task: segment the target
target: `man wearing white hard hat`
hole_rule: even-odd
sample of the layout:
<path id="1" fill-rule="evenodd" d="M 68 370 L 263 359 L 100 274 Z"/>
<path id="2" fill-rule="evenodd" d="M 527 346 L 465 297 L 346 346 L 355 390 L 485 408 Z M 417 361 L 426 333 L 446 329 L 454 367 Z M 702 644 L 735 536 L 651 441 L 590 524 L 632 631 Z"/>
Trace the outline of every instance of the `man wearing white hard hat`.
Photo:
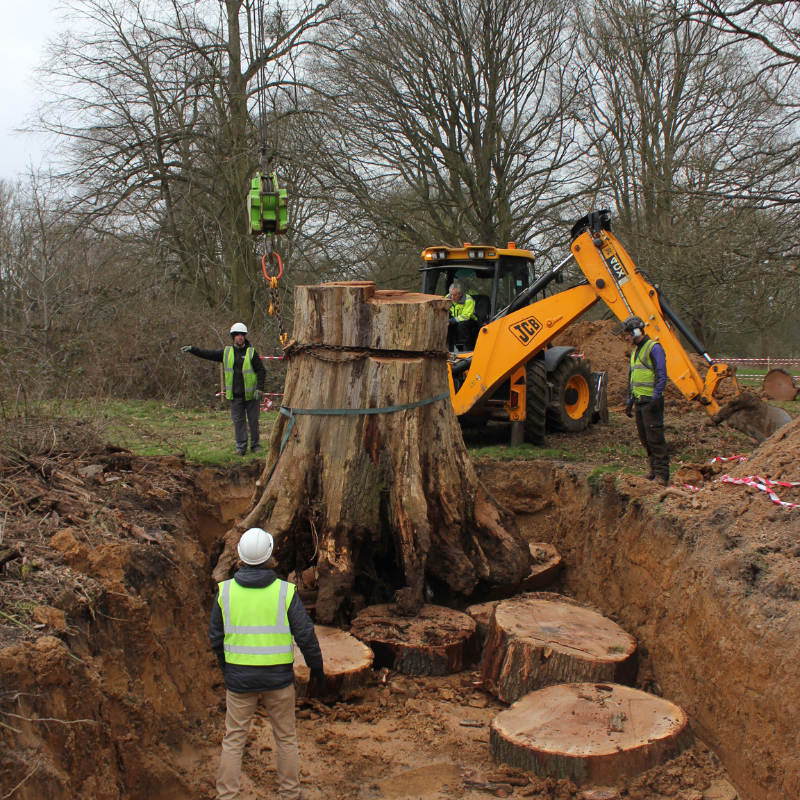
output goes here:
<path id="1" fill-rule="evenodd" d="M 269 716 L 275 741 L 277 775 L 281 800 L 300 800 L 299 764 L 295 720 L 295 698 L 293 660 L 295 642 L 303 655 L 317 693 L 322 695 L 325 685 L 322 655 L 313 624 L 292 584 L 278 579 L 275 572 L 267 567 L 273 551 L 273 536 L 259 528 L 250 528 L 240 539 L 238 550 L 243 566 L 231 579 L 221 583 L 214 603 L 209 632 L 212 647 L 224 672 L 227 697 L 226 729 L 216 784 L 218 800 L 233 800 L 239 793 L 242 756 L 259 697 Z"/>
<path id="2" fill-rule="evenodd" d="M 206 350 L 191 346 L 183 346 L 180 353 L 189 353 L 203 359 L 224 363 L 225 396 L 231 403 L 231 417 L 233 421 L 237 453 L 244 456 L 247 451 L 247 431 L 249 423 L 251 451 L 255 453 L 261 451 L 259 432 L 260 403 L 263 397 L 266 373 L 260 357 L 247 339 L 248 328 L 242 323 L 235 323 L 231 328 L 232 345 L 219 350 Z"/>

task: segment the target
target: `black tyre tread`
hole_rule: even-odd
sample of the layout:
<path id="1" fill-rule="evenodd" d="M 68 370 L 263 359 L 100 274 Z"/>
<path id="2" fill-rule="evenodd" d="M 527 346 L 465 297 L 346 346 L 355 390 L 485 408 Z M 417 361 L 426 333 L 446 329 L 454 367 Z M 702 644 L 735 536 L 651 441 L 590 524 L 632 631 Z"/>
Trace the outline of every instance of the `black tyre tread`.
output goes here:
<path id="1" fill-rule="evenodd" d="M 547 407 L 546 412 L 546 429 L 555 432 L 581 432 L 588 427 L 592 419 L 596 396 L 596 388 L 593 381 L 591 365 L 584 360 L 573 356 L 567 356 L 558 365 L 550 377 L 553 398 L 560 398 L 561 402 L 558 408 Z M 581 418 L 577 420 L 572 418 L 567 414 L 563 401 L 565 387 L 570 378 L 576 374 L 581 374 L 587 381 L 589 388 L 589 403 L 586 411 Z"/>
<path id="2" fill-rule="evenodd" d="M 524 423 L 524 440 L 535 445 L 540 445 L 545 443 L 547 380 L 547 374 L 544 359 L 539 356 L 530 360 L 526 366 L 526 419 Z"/>

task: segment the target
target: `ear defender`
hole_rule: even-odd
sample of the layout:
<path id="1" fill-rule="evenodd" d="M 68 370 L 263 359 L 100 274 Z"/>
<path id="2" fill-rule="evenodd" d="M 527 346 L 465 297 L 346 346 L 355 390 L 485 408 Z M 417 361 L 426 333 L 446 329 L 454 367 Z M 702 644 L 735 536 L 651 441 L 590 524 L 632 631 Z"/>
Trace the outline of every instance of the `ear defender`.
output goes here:
<path id="1" fill-rule="evenodd" d="M 632 336 L 637 337 L 643 334 L 640 328 L 634 328 L 631 333 L 632 333 Z"/>

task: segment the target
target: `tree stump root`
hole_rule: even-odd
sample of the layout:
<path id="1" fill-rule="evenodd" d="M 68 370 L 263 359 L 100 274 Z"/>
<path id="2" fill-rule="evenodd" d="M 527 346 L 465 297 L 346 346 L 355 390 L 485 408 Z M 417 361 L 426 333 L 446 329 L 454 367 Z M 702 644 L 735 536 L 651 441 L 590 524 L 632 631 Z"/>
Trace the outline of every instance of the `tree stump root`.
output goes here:
<path id="1" fill-rule="evenodd" d="M 550 593 L 531 593 L 500 602 L 496 607 L 489 625 L 489 634 L 484 648 L 481 681 L 503 701 L 511 704 L 530 692 L 553 684 L 579 682 L 633 683 L 638 667 L 636 641 L 619 626 L 596 611 L 568 598 Z"/>
<path id="2" fill-rule="evenodd" d="M 490 726 L 490 753 L 495 760 L 536 774 L 542 777 L 569 778 L 580 785 L 585 782 L 612 783 L 624 775 L 631 777 L 673 757 L 692 745 L 693 737 L 685 711 L 661 698 L 624 686 L 583 683 L 571 683 L 553 686 L 528 694 L 494 719 Z"/>
<path id="3" fill-rule="evenodd" d="M 461 671 L 465 665 L 477 660 L 478 652 L 475 621 L 467 615 L 441 606 L 424 605 L 417 616 L 413 617 L 399 615 L 397 606 L 390 604 L 370 606 L 359 614 L 352 623 L 351 634 L 370 647 L 374 654 L 376 667 L 385 667 L 406 675 L 442 675 Z"/>
<path id="4" fill-rule="evenodd" d="M 295 680 L 296 696 L 300 698 L 311 697 L 329 701 L 346 699 L 370 680 L 373 654 L 368 647 L 351 635 L 339 629 L 322 626 L 314 626 L 322 652 L 326 682 L 325 693 L 319 694 L 313 687 L 309 693 L 310 672 L 298 647 L 295 644 Z"/>

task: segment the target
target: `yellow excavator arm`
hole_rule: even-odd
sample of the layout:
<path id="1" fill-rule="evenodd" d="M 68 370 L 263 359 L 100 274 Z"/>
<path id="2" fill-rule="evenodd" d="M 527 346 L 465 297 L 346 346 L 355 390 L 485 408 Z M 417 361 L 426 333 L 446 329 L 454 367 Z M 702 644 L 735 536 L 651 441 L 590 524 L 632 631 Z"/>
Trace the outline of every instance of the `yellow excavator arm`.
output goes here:
<path id="1" fill-rule="evenodd" d="M 606 212 L 592 212 L 574 227 L 570 257 L 540 279 L 497 318 L 481 327 L 472 356 L 460 368 L 457 361 L 451 372 L 451 393 L 457 416 L 465 414 L 506 380 L 511 379 L 511 399 L 506 407 L 512 420 L 525 420 L 524 366 L 553 339 L 601 299 L 621 321 L 634 314 L 645 322 L 645 333 L 665 348 L 668 376 L 686 398 L 699 403 L 710 417 L 720 410 L 715 395 L 721 381 L 727 377 L 736 381 L 735 368 L 722 364 L 713 364 L 702 346 L 678 319 L 665 300 L 636 267 L 627 253 L 608 228 Z M 586 277 L 588 282 L 527 305 L 527 300 L 543 289 L 573 257 Z M 710 364 L 705 380 L 701 377 L 675 333 L 676 326 Z M 452 373 L 461 372 L 468 362 L 468 371 L 457 392 L 452 381 Z"/>

